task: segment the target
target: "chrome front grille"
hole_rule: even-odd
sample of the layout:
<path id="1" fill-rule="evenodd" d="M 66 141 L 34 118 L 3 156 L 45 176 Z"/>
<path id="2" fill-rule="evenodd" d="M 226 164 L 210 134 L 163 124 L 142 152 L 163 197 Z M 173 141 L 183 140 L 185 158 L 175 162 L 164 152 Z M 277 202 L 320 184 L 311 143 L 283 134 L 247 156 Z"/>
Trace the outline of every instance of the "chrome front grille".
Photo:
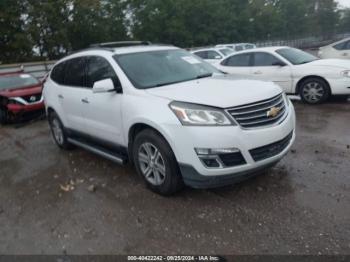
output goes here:
<path id="1" fill-rule="evenodd" d="M 266 100 L 254 103 L 236 107 L 228 109 L 227 112 L 235 119 L 238 124 L 247 129 L 256 128 L 273 125 L 283 120 L 286 114 L 286 106 L 284 98 L 282 94 L 276 96 Z"/>

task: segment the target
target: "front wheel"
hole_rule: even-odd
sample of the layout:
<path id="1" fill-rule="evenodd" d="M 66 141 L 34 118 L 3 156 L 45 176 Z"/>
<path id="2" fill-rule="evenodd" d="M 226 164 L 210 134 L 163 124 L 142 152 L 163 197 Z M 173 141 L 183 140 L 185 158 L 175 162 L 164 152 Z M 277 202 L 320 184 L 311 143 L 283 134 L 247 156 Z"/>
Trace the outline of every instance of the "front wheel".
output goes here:
<path id="1" fill-rule="evenodd" d="M 163 137 L 162 137 L 156 132 L 150 129 L 146 129 L 137 135 L 133 147 L 133 158 L 137 172 L 144 180 L 147 186 L 153 191 L 162 195 L 170 195 L 180 190 L 184 185 L 176 159 L 170 147 Z"/>
<path id="2" fill-rule="evenodd" d="M 306 103 L 311 104 L 319 104 L 328 100 L 331 94 L 330 89 L 328 85 L 324 80 L 317 78 L 309 78 L 304 81 L 301 85 L 300 92 L 301 99 Z"/>

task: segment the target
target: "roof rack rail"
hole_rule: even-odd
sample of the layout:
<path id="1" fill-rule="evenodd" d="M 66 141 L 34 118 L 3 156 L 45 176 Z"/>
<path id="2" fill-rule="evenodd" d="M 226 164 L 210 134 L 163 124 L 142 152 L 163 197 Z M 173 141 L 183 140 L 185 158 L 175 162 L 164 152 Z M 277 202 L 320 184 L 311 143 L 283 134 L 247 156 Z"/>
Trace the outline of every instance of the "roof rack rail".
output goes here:
<path id="1" fill-rule="evenodd" d="M 146 45 L 151 45 L 152 43 L 148 41 L 122 41 L 118 42 L 114 42 L 100 43 L 90 45 L 90 48 L 97 48 L 95 47 L 104 48 L 115 48 L 122 47 Z"/>

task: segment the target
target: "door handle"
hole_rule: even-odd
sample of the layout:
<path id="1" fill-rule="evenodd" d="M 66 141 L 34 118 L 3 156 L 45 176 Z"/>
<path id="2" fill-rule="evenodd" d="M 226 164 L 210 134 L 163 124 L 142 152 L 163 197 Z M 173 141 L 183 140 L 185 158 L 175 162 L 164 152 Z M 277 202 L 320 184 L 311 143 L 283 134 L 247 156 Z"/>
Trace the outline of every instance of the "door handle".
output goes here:
<path id="1" fill-rule="evenodd" d="M 343 56 L 348 56 L 348 54 L 347 53 L 343 53 Z"/>
<path id="2" fill-rule="evenodd" d="M 64 96 L 60 94 L 58 96 L 59 99 L 64 99 Z"/>
<path id="3" fill-rule="evenodd" d="M 253 72 L 253 74 L 258 75 L 258 74 L 262 74 L 262 72 L 260 71 L 257 71 Z"/>
<path id="4" fill-rule="evenodd" d="M 88 104 L 89 102 L 88 98 L 85 98 L 81 99 L 82 102 Z"/>

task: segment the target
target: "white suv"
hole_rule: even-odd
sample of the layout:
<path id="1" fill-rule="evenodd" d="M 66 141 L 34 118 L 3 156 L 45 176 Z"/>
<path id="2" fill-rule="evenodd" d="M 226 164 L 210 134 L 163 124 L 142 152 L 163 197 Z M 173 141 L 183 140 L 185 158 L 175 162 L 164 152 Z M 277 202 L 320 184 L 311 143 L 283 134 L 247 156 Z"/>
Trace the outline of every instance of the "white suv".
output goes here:
<path id="1" fill-rule="evenodd" d="M 269 82 L 235 79 L 231 76 L 225 75 L 207 63 L 186 51 L 172 46 L 153 45 L 146 43 L 133 46 L 114 47 L 119 43 L 102 45 L 73 54 L 57 62 L 45 84 L 44 95 L 48 118 L 54 139 L 58 146 L 65 149 L 74 144 L 122 164 L 131 162 L 150 188 L 157 193 L 168 195 L 178 191 L 184 184 L 197 188 L 204 188 L 222 186 L 240 181 L 276 164 L 288 151 L 295 138 L 295 115 L 293 105 L 278 86 Z"/>

